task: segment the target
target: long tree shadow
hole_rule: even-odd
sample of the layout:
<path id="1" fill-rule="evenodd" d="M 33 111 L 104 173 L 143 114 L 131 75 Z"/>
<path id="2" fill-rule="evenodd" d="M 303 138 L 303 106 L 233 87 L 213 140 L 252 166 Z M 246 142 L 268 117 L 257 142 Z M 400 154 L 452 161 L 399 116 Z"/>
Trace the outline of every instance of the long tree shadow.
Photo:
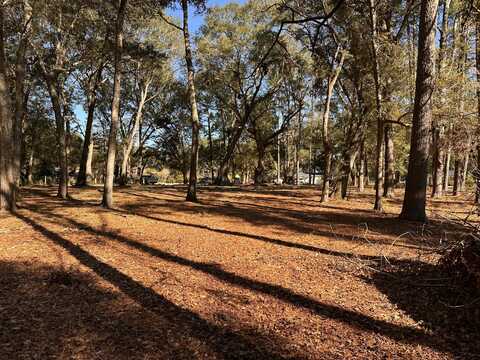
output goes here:
<path id="1" fill-rule="evenodd" d="M 281 343 L 275 344 L 276 352 L 272 352 L 271 344 L 276 342 L 271 338 L 258 333 L 252 334 L 253 330 L 248 328 L 248 336 L 232 331 L 228 328 L 220 327 L 207 321 L 194 312 L 179 306 L 111 266 L 95 257 L 81 247 L 77 245 L 33 220 L 17 212 L 17 217 L 50 240 L 65 249 L 68 253 L 103 279 L 119 288 L 121 292 L 130 297 L 146 309 L 166 319 L 169 325 L 176 324 L 171 330 L 177 336 L 194 338 L 211 348 L 213 352 L 218 354 L 227 359 L 278 359 L 285 358 L 280 355 L 283 347 Z M 181 358 L 191 358 L 192 354 L 191 349 L 185 348 Z M 77 225 L 84 230 L 89 230 L 97 234 L 99 230 L 91 229 L 82 223 Z M 106 233 L 101 234 L 112 239 L 123 239 L 120 236 Z M 160 337 L 157 341 L 164 341 Z M 128 240 L 123 237 L 124 243 Z M 204 267 L 210 268 L 209 264 Z"/>
<path id="2" fill-rule="evenodd" d="M 159 259 L 179 265 L 184 266 L 211 276 L 228 284 L 273 297 L 279 300 L 310 311 L 315 315 L 336 320 L 357 328 L 388 337 L 396 341 L 411 344 L 420 344 L 446 351 L 454 351 L 451 345 L 437 340 L 436 336 L 431 336 L 417 329 L 401 325 L 394 324 L 334 305 L 323 303 L 284 287 L 244 277 L 225 270 L 214 264 L 200 262 L 188 259 L 160 250 L 110 231 L 101 231 L 88 225 L 66 218 L 61 219 L 71 225 L 98 236 L 103 236 L 141 251 Z M 149 289 L 145 289 L 139 284 L 118 271 L 105 263 L 100 262 L 82 249 L 24 216 L 21 216 L 22 220 L 32 225 L 36 230 L 40 231 L 63 247 L 78 259 L 104 278 L 119 286 L 124 292 L 134 298 L 146 307 L 152 307 L 151 299 L 168 307 L 177 307 L 164 298 L 157 299 L 158 295 Z M 187 312 L 188 316 L 194 316 L 196 322 L 205 322 L 196 315 L 190 314 L 187 310 L 181 309 L 181 312 Z"/>
<path id="3" fill-rule="evenodd" d="M 159 306 L 157 314 L 122 299 L 119 294 L 109 289 L 100 287 L 93 275 L 71 268 L 67 269 L 60 267 L 37 263 L 0 262 L 0 289 L 2 294 L 9 294 L 0 298 L 0 359 L 142 359 L 153 357 L 167 359 L 190 359 L 192 354 L 201 350 L 206 356 L 215 354 L 207 346 L 202 349 L 201 344 L 192 337 L 192 329 L 184 322 L 166 308 Z"/>
<path id="4" fill-rule="evenodd" d="M 458 358 L 467 359 L 480 359 L 480 291 L 475 287 L 461 279 L 454 277 L 437 266 L 423 263 L 405 264 L 391 272 L 395 277 L 387 277 L 381 273 L 374 274 L 370 281 L 395 304 L 413 319 L 420 323 L 442 342 L 449 343 Z M 394 280 L 400 277 L 403 281 Z M 418 286 L 410 286 L 414 283 Z"/>
<path id="5" fill-rule="evenodd" d="M 280 209 L 254 204 L 248 204 L 219 200 L 207 200 L 196 206 L 189 206 L 185 202 L 168 199 L 160 199 L 154 196 L 140 194 L 130 191 L 122 192 L 136 197 L 156 200 L 148 202 L 142 201 L 126 204 L 121 207 L 128 212 L 135 215 L 157 221 L 208 230 L 214 232 L 219 232 L 234 236 L 240 236 L 288 246 L 301 248 L 308 250 L 315 251 L 315 246 L 275 239 L 260 235 L 244 233 L 226 229 L 218 229 L 205 225 L 180 221 L 158 216 L 160 213 L 164 215 L 174 215 L 179 212 L 189 214 L 206 213 L 214 215 L 227 216 L 233 219 L 237 218 L 258 226 L 279 226 L 299 233 L 320 236 L 334 240 L 339 240 L 356 243 L 364 243 L 429 250 L 433 247 L 438 246 L 438 239 L 443 238 L 444 231 L 448 231 L 456 236 L 460 236 L 464 232 L 463 228 L 452 223 L 447 224 L 431 221 L 428 227 L 416 223 L 400 222 L 395 217 L 379 217 L 374 214 L 360 216 L 354 212 L 347 211 L 327 212 L 320 210 L 306 212 L 289 209 Z M 61 206 L 83 207 L 92 205 L 79 200 L 73 200 Z M 44 190 L 31 189 L 30 192 L 42 196 L 51 196 Z M 47 204 L 42 206 L 53 208 L 56 206 Z M 168 206 L 164 205 L 158 202 L 167 202 Z M 342 228 L 345 232 L 340 231 L 337 227 Z M 370 235 L 376 235 L 373 240 Z"/>
<path id="6" fill-rule="evenodd" d="M 329 256 L 333 256 L 345 258 L 353 258 L 368 261 L 374 264 L 383 262 L 385 255 L 366 255 L 334 250 L 311 245 L 258 235 L 225 229 L 219 229 L 205 225 L 189 223 L 176 220 L 162 218 L 155 216 L 148 215 L 134 211 L 137 206 L 127 206 L 127 210 L 118 209 L 104 210 L 102 211 L 118 213 L 120 215 L 135 216 L 159 222 L 204 230 L 231 236 L 245 238 L 251 240 L 263 242 L 288 248 L 292 248 L 321 254 Z M 53 205 L 45 206 L 31 205 L 27 209 L 37 212 L 43 216 L 51 218 L 59 218 L 70 222 L 74 225 L 82 229 L 86 226 L 57 213 L 50 212 L 57 207 Z M 388 261 L 393 264 L 404 261 L 388 257 Z M 349 236 L 335 233 L 336 238 L 348 237 Z M 89 207 L 88 205 L 81 204 L 81 201 L 75 200 L 69 200 L 80 203 L 80 206 Z M 325 233 L 326 236 L 335 236 L 331 233 Z M 71 204 L 70 207 L 77 207 L 75 204 Z"/>
<path id="7" fill-rule="evenodd" d="M 464 231 L 461 227 L 433 220 L 426 227 L 422 224 L 400 221 L 394 216 L 379 216 L 372 211 L 360 210 L 351 210 L 323 204 L 317 209 L 303 211 L 286 207 L 270 206 L 262 204 L 248 203 L 223 199 L 207 198 L 200 205 L 193 207 L 183 202 L 163 199 L 153 196 L 130 191 L 124 193 L 137 197 L 152 200 L 147 202 L 143 201 L 128 204 L 122 207 L 128 210 L 142 215 L 146 209 L 152 214 L 152 210 L 159 211 L 165 214 L 176 212 L 191 213 L 191 214 L 202 213 L 240 219 L 257 226 L 274 226 L 299 233 L 322 236 L 352 242 L 363 241 L 362 234 L 367 228 L 369 236 L 373 235 L 377 236 L 371 242 L 383 245 L 389 245 L 393 243 L 397 247 L 409 247 L 436 246 L 445 231 L 458 234 Z M 333 229 L 332 226 L 345 228 L 349 234 Z M 168 202 L 168 207 L 164 207 L 160 202 Z M 288 205 L 288 201 L 281 201 L 284 203 Z M 418 244 L 421 237 L 422 243 Z M 325 211 L 330 209 L 335 211 Z M 401 241 L 397 241 L 401 237 Z"/>

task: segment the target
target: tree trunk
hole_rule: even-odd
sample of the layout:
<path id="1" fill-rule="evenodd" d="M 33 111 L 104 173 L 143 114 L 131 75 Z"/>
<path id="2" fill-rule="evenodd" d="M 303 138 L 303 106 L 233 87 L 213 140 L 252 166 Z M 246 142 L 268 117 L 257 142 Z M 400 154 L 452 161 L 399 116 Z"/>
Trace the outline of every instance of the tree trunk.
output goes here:
<path id="1" fill-rule="evenodd" d="M 448 140 L 447 151 L 445 155 L 444 165 L 443 172 L 443 184 L 442 182 L 443 188 L 443 192 L 446 193 L 448 192 L 449 184 L 450 172 L 451 154 L 452 148 L 450 140 Z M 453 129 L 450 127 L 449 135 L 451 135 Z"/>
<path id="2" fill-rule="evenodd" d="M 281 162 L 280 141 L 280 137 L 281 136 L 277 135 L 277 185 L 280 185 L 281 177 Z"/>
<path id="3" fill-rule="evenodd" d="M 460 191 L 461 175 L 461 160 L 460 160 L 457 155 L 454 164 L 454 172 L 453 191 L 453 196 L 458 196 Z"/>
<path id="4" fill-rule="evenodd" d="M 309 185 L 312 185 L 312 142 L 310 139 L 309 150 L 308 166 L 309 176 Z"/>
<path id="5" fill-rule="evenodd" d="M 426 221 L 426 198 L 431 121 L 432 119 L 431 98 L 434 90 L 434 77 L 435 65 L 434 61 L 436 24 L 436 17 L 438 5 L 438 0 L 424 0 L 421 5 L 417 68 L 415 97 L 408 171 L 404 200 L 402 210 L 400 217 L 403 219 L 417 221 Z"/>
<path id="6" fill-rule="evenodd" d="M 14 118 L 11 111 L 10 97 L 5 54 L 4 17 L 4 12 L 3 5 L 0 5 L 0 212 L 5 211 L 10 211 L 14 212 L 16 209 L 16 192 L 14 166 L 15 149 Z"/>
<path id="7" fill-rule="evenodd" d="M 360 159 L 359 172 L 358 187 L 358 191 L 361 193 L 365 191 L 365 157 L 364 140 L 362 140 L 360 147 Z"/>
<path id="8" fill-rule="evenodd" d="M 212 133 L 211 124 L 211 119 L 210 114 L 207 118 L 208 122 L 208 131 L 209 151 L 209 156 L 211 175 L 211 179 L 212 183 L 214 179 L 214 168 L 213 164 L 214 160 L 213 147 Z"/>
<path id="9" fill-rule="evenodd" d="M 142 90 L 141 94 L 140 99 L 136 113 L 133 127 L 127 136 L 123 145 L 123 154 L 121 166 L 121 172 L 119 181 L 121 185 L 125 185 L 128 183 L 129 171 L 129 162 L 131 154 L 133 147 L 135 136 L 137 135 L 142 119 L 143 113 L 143 109 L 147 98 L 149 86 L 150 82 L 147 82 Z"/>
<path id="10" fill-rule="evenodd" d="M 33 175 L 34 157 L 34 149 L 32 145 L 32 148 L 30 152 L 28 161 L 27 172 L 26 180 L 28 185 L 32 185 L 33 183 Z"/>
<path id="11" fill-rule="evenodd" d="M 56 124 L 56 133 L 58 150 L 60 174 L 59 175 L 59 184 L 57 196 L 62 199 L 67 199 L 68 195 L 68 148 L 66 130 L 66 124 L 62 109 L 62 104 L 61 93 L 57 91 L 57 84 L 58 80 L 50 74 L 45 74 L 47 84 L 54 113 Z"/>
<path id="12" fill-rule="evenodd" d="M 432 166 L 433 167 L 433 171 L 432 198 L 441 197 L 443 194 L 443 186 L 444 164 L 444 157 L 443 147 L 441 143 L 441 140 L 443 136 L 443 126 L 437 126 L 433 130 L 433 144 L 434 150 Z"/>
<path id="13" fill-rule="evenodd" d="M 322 191 L 321 202 L 328 202 L 329 200 L 330 186 L 330 182 L 331 166 L 332 158 L 330 150 L 325 150 L 324 157 L 324 171 L 323 178 Z"/>
<path id="14" fill-rule="evenodd" d="M 346 199 L 346 198 L 348 194 L 348 187 L 349 179 L 353 169 L 356 156 L 356 154 L 352 155 L 349 151 L 344 154 L 343 167 L 342 182 L 341 191 L 341 195 L 342 199 Z"/>
<path id="15" fill-rule="evenodd" d="M 255 169 L 254 176 L 254 184 L 256 185 L 260 185 L 265 183 L 265 167 L 263 162 L 265 155 L 265 149 L 263 145 L 257 145 L 257 150 L 258 156 L 257 165 Z"/>
<path id="16" fill-rule="evenodd" d="M 187 77 L 188 95 L 191 113 L 192 129 L 192 141 L 191 154 L 190 169 L 188 189 L 186 199 L 187 201 L 196 202 L 198 201 L 196 192 L 197 188 L 197 169 L 199 150 L 199 137 L 200 123 L 197 106 L 196 95 L 194 80 L 194 72 L 192 54 L 190 40 L 188 21 L 188 0 L 182 0 L 183 18 L 183 30 L 185 50 L 185 58 L 187 69 Z"/>
<path id="17" fill-rule="evenodd" d="M 480 20 L 477 16 L 476 23 L 476 74 L 477 84 L 480 84 Z M 476 190 L 475 203 L 480 204 L 480 143 L 477 138 L 477 152 L 476 177 Z M 478 133 L 480 133 L 480 86 L 477 86 L 477 119 Z"/>
<path id="18" fill-rule="evenodd" d="M 14 131 L 15 143 L 14 166 L 14 173 L 16 185 L 20 186 L 21 165 L 23 137 L 23 126 L 26 113 L 25 81 L 26 71 L 26 53 L 28 41 L 27 40 L 28 34 L 30 30 L 30 21 L 32 14 L 32 9 L 27 0 L 24 0 L 22 5 L 23 7 L 23 33 L 21 34 L 16 53 L 15 72 L 15 120 Z"/>
<path id="19" fill-rule="evenodd" d="M 111 112 L 111 122 L 108 143 L 107 158 L 105 168 L 105 176 L 103 198 L 102 205 L 107 208 L 113 208 L 113 192 L 115 165 L 117 142 L 117 132 L 119 124 L 120 101 L 121 91 L 122 64 L 123 42 L 123 27 L 126 9 L 127 0 L 119 0 L 119 3 L 115 28 L 114 64 L 114 85 Z"/>
<path id="20" fill-rule="evenodd" d="M 329 126 L 330 106 L 334 88 L 341 71 L 345 57 L 345 52 L 338 46 L 330 74 L 328 79 L 327 92 L 325 103 L 325 107 L 322 120 L 322 137 L 324 148 L 324 157 L 325 165 L 323 177 L 323 182 L 321 202 L 329 202 L 329 194 L 331 173 L 332 151 L 332 145 L 329 136 Z M 340 51 L 341 55 L 338 65 L 334 65 Z"/>
<path id="21" fill-rule="evenodd" d="M 102 66 L 96 71 L 96 76 L 92 78 L 88 85 L 88 105 L 86 129 L 85 132 L 79 171 L 77 178 L 76 185 L 80 187 L 88 185 L 92 175 L 91 168 L 91 156 L 93 151 L 92 134 L 94 115 L 97 99 L 97 93 L 100 82 L 101 82 L 103 66 Z M 88 163 L 90 160 L 90 171 L 87 171 Z"/>
<path id="22" fill-rule="evenodd" d="M 466 182 L 468 174 L 468 170 L 470 153 L 470 149 L 467 149 L 467 150 L 464 155 L 463 163 L 462 168 L 463 172 L 462 174 L 460 186 L 460 190 L 461 192 L 465 191 L 466 187 Z"/>
<path id="23" fill-rule="evenodd" d="M 383 196 L 386 197 L 391 198 L 394 196 L 395 178 L 395 161 L 394 154 L 393 129 L 391 124 L 385 127 L 385 174 L 384 191 Z"/>
<path id="24" fill-rule="evenodd" d="M 94 146 L 94 142 L 91 140 L 90 142 L 87 159 L 86 166 L 86 176 L 87 180 L 89 179 L 93 179 L 93 173 L 92 166 L 93 158 Z"/>
<path id="25" fill-rule="evenodd" d="M 295 183 L 297 186 L 300 185 L 300 151 L 301 147 L 302 129 L 302 113 L 303 112 L 299 111 L 298 118 L 298 130 L 297 139 L 295 147 Z"/>
<path id="26" fill-rule="evenodd" d="M 433 140 L 432 144 L 433 146 L 432 176 L 433 180 L 432 189 L 432 197 L 439 197 L 443 195 L 444 159 L 443 141 L 444 133 L 444 126 L 440 124 L 434 118 L 433 123 L 433 132 L 432 130 Z M 446 52 L 445 50 L 448 28 L 448 16 L 451 0 L 443 0 L 442 23 L 439 44 L 437 68 L 438 74 L 439 76 L 443 75 L 444 61 Z M 444 96 L 443 91 L 440 95 L 443 101 Z"/>
<path id="27" fill-rule="evenodd" d="M 370 0 L 370 17 L 372 29 L 371 39 L 373 58 L 373 69 L 375 88 L 376 102 L 377 134 L 376 159 L 375 190 L 375 198 L 374 211 L 383 211 L 382 199 L 383 179 L 384 151 L 384 123 L 382 119 L 382 98 L 380 86 L 380 70 L 378 58 L 378 45 L 377 41 L 378 36 L 377 29 L 377 5 L 375 0 Z"/>

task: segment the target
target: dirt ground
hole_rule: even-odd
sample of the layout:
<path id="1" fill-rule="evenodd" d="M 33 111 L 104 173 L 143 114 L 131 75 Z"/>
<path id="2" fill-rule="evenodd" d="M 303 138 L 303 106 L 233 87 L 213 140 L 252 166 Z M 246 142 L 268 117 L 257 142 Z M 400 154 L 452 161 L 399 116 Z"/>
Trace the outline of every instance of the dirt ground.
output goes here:
<path id="1" fill-rule="evenodd" d="M 334 200 L 326 204 L 319 204 L 320 193 L 313 188 L 273 187 L 202 188 L 199 195 L 202 204 L 185 203 L 183 187 L 132 187 L 115 191 L 115 211 L 99 208 L 100 188 L 72 189 L 72 200 L 65 202 L 55 198 L 56 188 L 38 187 L 23 190 L 18 215 L 0 217 L 0 359 L 370 359 L 480 359 L 480 294 L 465 289 L 436 268 L 435 249 L 465 235 L 463 229 L 448 221 L 446 217 L 464 218 L 472 205 L 464 198 L 445 197 L 429 203 L 430 221 L 427 225 L 398 221 L 402 194 L 386 202 L 386 214 L 371 212 L 373 195 L 353 192 L 348 200 Z"/>

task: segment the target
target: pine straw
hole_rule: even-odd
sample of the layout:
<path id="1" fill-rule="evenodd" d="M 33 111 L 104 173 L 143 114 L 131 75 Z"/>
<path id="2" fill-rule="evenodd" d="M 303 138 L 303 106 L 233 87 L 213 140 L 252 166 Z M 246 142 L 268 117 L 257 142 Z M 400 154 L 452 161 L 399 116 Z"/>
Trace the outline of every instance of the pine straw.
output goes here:
<path id="1" fill-rule="evenodd" d="M 183 202 L 185 188 L 179 187 L 126 187 L 116 193 L 116 211 L 106 211 L 98 206 L 100 195 L 98 189 L 73 190 L 73 201 L 63 202 L 55 198 L 54 188 L 36 188 L 25 190 L 18 216 L 0 218 L 0 358 L 115 359 L 274 359 L 278 358 L 341 359 L 403 358 L 422 359 L 475 358 L 480 352 L 480 317 L 476 292 L 468 293 L 452 275 L 437 268 L 438 250 L 467 233 L 463 228 L 435 216 L 427 226 L 397 221 L 401 194 L 385 203 L 387 214 L 377 214 L 371 211 L 372 194 L 353 194 L 348 201 L 335 200 L 327 204 L 319 204 L 319 192 L 313 189 L 277 188 L 205 188 L 200 191 L 201 205 Z M 463 199 L 447 197 L 430 202 L 431 211 L 462 211 L 466 204 Z"/>

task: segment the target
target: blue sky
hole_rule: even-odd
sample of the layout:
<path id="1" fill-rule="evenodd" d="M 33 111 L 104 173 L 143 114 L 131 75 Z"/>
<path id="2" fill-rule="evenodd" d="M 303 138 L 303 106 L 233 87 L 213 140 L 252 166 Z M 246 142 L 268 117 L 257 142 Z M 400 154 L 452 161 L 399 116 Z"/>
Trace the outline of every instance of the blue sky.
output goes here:
<path id="1" fill-rule="evenodd" d="M 195 10 L 194 7 L 190 7 L 189 12 L 189 22 L 190 30 L 192 34 L 198 31 L 203 23 L 203 14 L 195 14 Z M 230 3 L 238 3 L 243 4 L 248 0 L 207 0 L 207 7 L 220 6 Z M 83 104 L 79 104 L 74 107 L 74 112 L 77 118 L 79 119 L 83 126 L 86 119 L 86 114 L 83 108 Z M 176 8 L 178 9 L 168 11 L 168 14 L 171 16 L 181 17 L 182 15 L 180 9 Z"/>
<path id="2" fill-rule="evenodd" d="M 197 31 L 203 23 L 203 14 L 195 14 L 194 8 L 191 5 L 190 9 L 189 20 L 189 24 L 191 32 L 193 33 Z M 207 0 L 207 7 L 220 6 L 230 3 L 238 3 L 242 4 L 246 2 L 246 0 L 233 0 L 235 1 L 229 0 Z M 180 17 L 181 13 L 179 9 L 168 12 L 169 15 L 174 16 Z"/>

